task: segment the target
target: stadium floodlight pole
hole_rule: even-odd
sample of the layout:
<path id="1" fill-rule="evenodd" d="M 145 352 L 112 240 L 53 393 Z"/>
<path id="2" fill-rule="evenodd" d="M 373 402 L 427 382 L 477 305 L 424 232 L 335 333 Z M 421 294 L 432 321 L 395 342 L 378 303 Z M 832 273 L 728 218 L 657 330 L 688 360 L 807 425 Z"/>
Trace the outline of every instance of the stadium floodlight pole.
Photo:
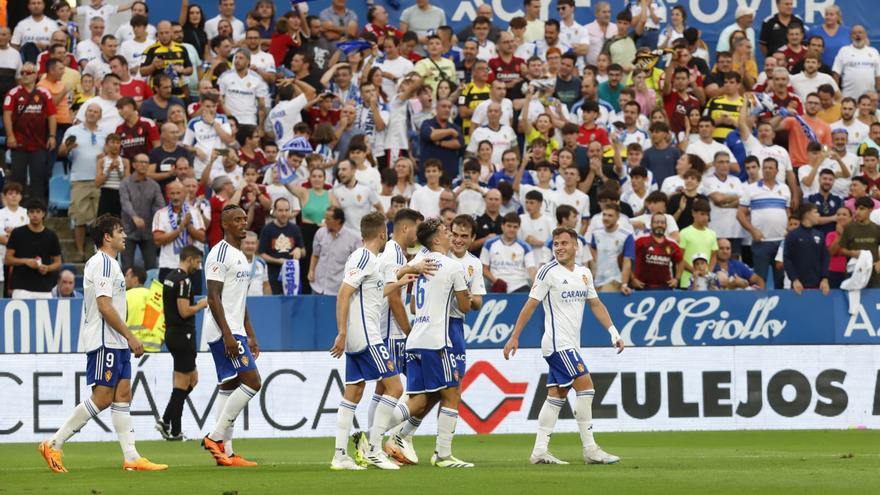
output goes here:
<path id="1" fill-rule="evenodd" d="M 539 270 L 528 299 L 518 317 L 511 335 L 503 350 L 505 359 L 511 359 L 519 348 L 518 338 L 540 302 L 544 305 L 545 326 L 541 349 L 550 369 L 547 380 L 548 396 L 538 416 L 538 430 L 534 448 L 529 460 L 533 464 L 569 464 L 552 455 L 548 449 L 551 434 L 570 389 L 576 390 L 575 415 L 583 447 L 583 460 L 589 464 L 610 464 L 619 462 L 619 457 L 606 453 L 594 442 L 592 426 L 592 404 L 595 393 L 592 379 L 586 366 L 579 353 L 582 319 L 587 302 L 595 318 L 610 333 L 612 345 L 618 349 L 618 354 L 624 350 L 625 345 L 614 325 L 605 305 L 598 298 L 589 269 L 573 262 L 579 245 L 576 230 L 566 227 L 558 227 L 552 232 L 554 258 Z"/>

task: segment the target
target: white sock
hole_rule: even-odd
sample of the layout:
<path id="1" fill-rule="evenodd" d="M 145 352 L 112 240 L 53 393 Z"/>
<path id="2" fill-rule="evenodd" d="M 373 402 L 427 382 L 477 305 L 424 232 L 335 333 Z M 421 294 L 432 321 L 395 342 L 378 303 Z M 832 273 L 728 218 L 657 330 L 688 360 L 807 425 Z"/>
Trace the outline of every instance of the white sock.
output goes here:
<path id="1" fill-rule="evenodd" d="M 140 456 L 135 447 L 135 440 L 130 411 L 130 402 L 114 402 L 111 406 L 111 414 L 112 422 L 124 455 L 126 461 L 133 462 L 138 460 Z"/>
<path id="2" fill-rule="evenodd" d="M 344 399 L 343 398 L 337 411 L 336 436 L 335 447 L 337 454 L 346 455 L 350 432 L 353 424 L 357 404 Z"/>
<path id="3" fill-rule="evenodd" d="M 547 452 L 550 439 L 559 415 L 561 409 L 565 403 L 565 399 L 561 399 L 548 396 L 545 401 L 539 413 L 538 420 L 538 428 L 533 453 L 537 455 L 543 454 Z"/>
<path id="4" fill-rule="evenodd" d="M 396 407 L 394 408 L 393 412 L 389 426 L 392 428 L 402 425 L 405 421 L 409 420 L 411 416 L 407 405 L 403 400 L 399 400 Z"/>
<path id="5" fill-rule="evenodd" d="M 243 384 L 242 384 L 230 394 L 219 417 L 216 425 L 213 431 L 208 437 L 215 441 L 223 441 L 227 451 L 231 451 L 231 429 L 237 417 L 247 404 L 258 392 Z M 226 438 L 227 434 L 230 435 L 229 439 Z"/>
<path id="6" fill-rule="evenodd" d="M 595 393 L 593 389 L 577 392 L 575 407 L 574 413 L 584 449 L 594 447 L 596 443 L 593 437 L 592 424 L 592 404 Z"/>
<path id="7" fill-rule="evenodd" d="M 90 398 L 87 398 L 75 407 L 70 416 L 61 427 L 49 441 L 51 446 L 55 449 L 61 449 L 66 441 L 81 430 L 88 422 L 91 419 L 95 417 L 101 412 L 95 405 Z"/>
<path id="8" fill-rule="evenodd" d="M 217 413 L 214 420 L 219 422 L 220 418 L 226 403 L 233 390 L 227 390 L 219 389 L 215 400 Z M 223 439 L 224 445 L 224 451 L 227 456 L 231 456 L 234 452 L 232 446 L 232 436 L 234 429 L 234 422 L 231 426 L 225 430 Z"/>
<path id="9" fill-rule="evenodd" d="M 458 410 L 442 407 L 440 407 L 440 413 L 438 417 L 438 431 L 436 443 L 436 449 L 438 457 L 446 458 L 452 455 L 452 440 L 458 417 Z"/>
<path id="10" fill-rule="evenodd" d="M 382 395 L 379 402 L 374 411 L 375 419 L 369 431 L 369 439 L 371 448 L 381 450 L 382 446 L 381 444 L 385 433 L 387 432 L 393 419 L 394 411 L 396 410 L 397 398 L 387 395 Z"/>
<path id="11" fill-rule="evenodd" d="M 368 427 L 367 431 L 371 431 L 373 426 L 376 410 L 381 400 L 382 396 L 377 394 L 374 394 L 368 407 Z"/>
<path id="12" fill-rule="evenodd" d="M 401 426 L 398 436 L 402 438 L 411 438 L 417 430 L 423 421 L 419 418 L 415 417 L 410 417 L 410 419 L 404 422 Z"/>

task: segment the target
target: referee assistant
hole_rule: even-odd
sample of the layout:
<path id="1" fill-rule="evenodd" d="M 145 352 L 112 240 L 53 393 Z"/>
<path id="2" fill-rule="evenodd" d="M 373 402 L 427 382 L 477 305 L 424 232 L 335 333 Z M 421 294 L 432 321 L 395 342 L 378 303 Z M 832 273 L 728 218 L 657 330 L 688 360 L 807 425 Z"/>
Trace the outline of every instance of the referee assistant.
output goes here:
<path id="1" fill-rule="evenodd" d="M 198 382 L 198 374 L 195 361 L 197 353 L 196 346 L 195 315 L 207 306 L 207 299 L 202 299 L 197 303 L 193 303 L 192 285 L 189 278 L 192 273 L 201 269 L 203 252 L 193 246 L 184 246 L 179 254 L 179 267 L 165 277 L 163 291 L 163 304 L 166 328 L 165 343 L 173 358 L 173 391 L 162 418 L 157 420 L 156 427 L 165 440 L 174 441 L 184 440 L 181 430 L 181 418 L 186 398 Z"/>

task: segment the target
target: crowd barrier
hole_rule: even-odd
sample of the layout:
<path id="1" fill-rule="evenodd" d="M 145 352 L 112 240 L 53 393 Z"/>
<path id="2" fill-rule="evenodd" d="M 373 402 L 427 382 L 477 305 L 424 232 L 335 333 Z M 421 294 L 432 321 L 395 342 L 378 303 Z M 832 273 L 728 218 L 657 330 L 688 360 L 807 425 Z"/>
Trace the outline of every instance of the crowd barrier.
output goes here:
<path id="1" fill-rule="evenodd" d="M 626 343 L 639 347 L 742 345 L 799 345 L 880 344 L 880 290 L 864 290 L 854 313 L 850 314 L 848 297 L 844 291 L 833 291 L 825 297 L 819 291 L 808 291 L 801 295 L 788 291 L 695 292 L 665 291 L 637 292 L 630 296 L 607 294 L 600 295 Z M 268 351 L 324 351 L 331 347 L 336 334 L 335 297 L 325 296 L 249 297 L 248 310 L 262 349 Z M 82 299 L 58 300 L 0 300 L 1 335 L 0 353 L 60 353 L 80 351 L 79 340 Z M 485 296 L 482 310 L 469 312 L 466 321 L 466 340 L 470 349 L 501 348 L 511 333 L 520 309 L 526 300 L 526 294 Z M 586 347 L 609 346 L 608 335 L 588 313 L 582 329 L 582 344 Z M 527 326 L 520 340 L 521 347 L 539 347 L 543 328 L 543 312 L 540 307 Z M 201 336 L 201 314 L 196 322 L 201 351 L 207 350 L 207 344 Z"/>

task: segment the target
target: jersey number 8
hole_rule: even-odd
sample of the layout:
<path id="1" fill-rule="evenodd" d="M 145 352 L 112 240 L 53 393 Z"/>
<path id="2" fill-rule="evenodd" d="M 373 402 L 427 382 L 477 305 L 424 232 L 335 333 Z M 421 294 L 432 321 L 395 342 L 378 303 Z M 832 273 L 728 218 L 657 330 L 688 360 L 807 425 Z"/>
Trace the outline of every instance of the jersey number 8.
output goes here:
<path id="1" fill-rule="evenodd" d="M 424 275 L 420 275 L 416 281 L 416 295 L 415 293 L 416 301 L 416 305 L 417 309 L 421 309 L 423 307 L 425 300 L 425 290 L 422 284 L 427 281 L 426 277 Z"/>

